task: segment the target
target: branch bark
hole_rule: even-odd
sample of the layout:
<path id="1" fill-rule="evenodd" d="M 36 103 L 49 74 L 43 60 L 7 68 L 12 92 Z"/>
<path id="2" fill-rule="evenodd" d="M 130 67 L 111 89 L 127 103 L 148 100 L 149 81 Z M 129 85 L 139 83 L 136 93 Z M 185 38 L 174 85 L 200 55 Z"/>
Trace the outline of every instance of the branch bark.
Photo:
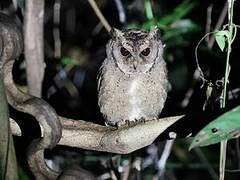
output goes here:
<path id="1" fill-rule="evenodd" d="M 4 85 L 3 82 L 3 73 L 0 71 L 0 148 L 0 179 L 14 179 L 12 180 L 18 179 L 17 166 L 15 152 L 10 126 L 8 119 L 9 119 L 8 106 L 6 98 Z M 17 46 L 16 50 L 13 44 L 20 39 L 16 38 L 15 34 L 11 34 L 18 28 L 16 26 L 12 27 L 12 24 L 8 22 L 8 19 L 6 15 L 2 14 L 2 16 L 0 13 L 0 69 L 1 71 L 1 69 L 3 65 L 2 60 L 8 60 L 15 57 L 19 55 L 19 53 L 21 50 L 20 46 L 15 45 Z M 9 41 L 4 38 L 6 37 L 12 38 L 15 37 L 13 41 Z"/>
<path id="2" fill-rule="evenodd" d="M 121 128 L 108 127 L 99 125 L 81 120 L 74 120 L 60 117 L 60 121 L 62 125 L 62 136 L 58 144 L 58 145 L 62 145 L 90 150 L 104 151 L 109 152 L 122 154 L 126 154 L 149 145 L 165 130 L 174 123 L 184 116 L 176 116 L 174 117 L 170 117 L 154 120 L 148 121 L 144 123 L 137 124 L 131 127 L 119 127 Z M 12 131 L 14 135 L 21 135 L 21 131 L 19 127 L 15 121 L 11 120 L 11 125 Z"/>
<path id="3" fill-rule="evenodd" d="M 7 100 L 6 100 L 4 88 L 2 78 L 0 74 L 0 122 L 0 149 L 0 173 L 1 177 L 0 179 L 14 179 L 12 180 L 18 179 L 17 166 L 16 158 L 15 153 L 11 131 L 8 119 L 9 118 Z"/>

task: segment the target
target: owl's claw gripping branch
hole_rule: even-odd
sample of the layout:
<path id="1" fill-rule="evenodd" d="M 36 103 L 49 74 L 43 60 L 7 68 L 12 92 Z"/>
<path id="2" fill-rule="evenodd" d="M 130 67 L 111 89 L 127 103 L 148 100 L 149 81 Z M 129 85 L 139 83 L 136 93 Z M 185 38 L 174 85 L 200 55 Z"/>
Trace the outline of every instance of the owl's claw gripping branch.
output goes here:
<path id="1" fill-rule="evenodd" d="M 117 128 L 130 127 L 132 127 L 136 125 L 141 123 L 145 123 L 147 120 L 144 118 L 139 118 L 141 119 L 136 119 L 133 121 L 128 120 L 120 121 L 117 122 L 116 125 Z M 153 120 L 152 118 L 151 120 Z"/>
<path id="2" fill-rule="evenodd" d="M 33 97 L 18 90 L 13 81 L 12 74 L 12 69 L 15 59 L 21 54 L 23 47 L 23 39 L 22 34 L 20 30 L 10 17 L 0 13 L 0 38 L 1 42 L 0 61 L 0 75 L 3 76 L 6 92 L 7 97 L 9 104 L 18 110 L 31 115 L 39 122 L 43 131 L 43 137 L 37 140 L 34 140 L 29 147 L 28 156 L 28 162 L 31 169 L 37 179 L 56 179 L 57 174 L 55 173 L 46 166 L 44 159 L 44 149 L 53 148 L 59 141 L 62 135 L 62 131 L 61 124 L 57 115 L 53 108 L 40 98 Z"/>
<path id="3" fill-rule="evenodd" d="M 160 134 L 177 121 L 179 120 L 184 116 L 176 116 L 172 117 L 168 117 L 159 119 L 148 120 L 144 123 L 139 123 L 131 127 L 123 126 L 119 128 L 108 126 L 103 126 L 81 120 L 73 120 L 62 117 L 60 117 L 61 122 L 62 126 L 62 137 L 58 144 L 61 145 L 80 148 L 90 150 L 102 151 L 123 154 L 127 154 L 151 144 Z M 14 121 L 10 121 L 13 134 L 20 135 L 19 129 L 17 125 Z"/>

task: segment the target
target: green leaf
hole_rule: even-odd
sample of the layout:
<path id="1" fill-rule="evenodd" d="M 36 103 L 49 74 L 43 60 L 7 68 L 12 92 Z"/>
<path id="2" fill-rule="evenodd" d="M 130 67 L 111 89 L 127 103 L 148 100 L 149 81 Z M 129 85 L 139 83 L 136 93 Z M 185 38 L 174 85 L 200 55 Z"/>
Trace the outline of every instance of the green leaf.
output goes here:
<path id="1" fill-rule="evenodd" d="M 69 57 L 63 57 L 61 60 L 61 64 L 65 66 L 72 65 L 72 66 L 77 65 L 78 65 L 77 61 Z"/>
<path id="2" fill-rule="evenodd" d="M 152 8 L 151 1 L 149 0 L 145 0 L 144 4 L 145 8 L 146 15 L 148 20 L 150 20 L 154 18 Z"/>
<path id="3" fill-rule="evenodd" d="M 222 31 L 218 31 L 214 34 L 215 36 L 216 41 L 218 45 L 221 50 L 222 51 L 223 51 L 225 47 L 226 39 L 227 38 L 229 37 L 229 32 L 226 30 L 220 30 Z"/>
<path id="4" fill-rule="evenodd" d="M 153 20 L 150 20 L 143 24 L 142 27 L 143 29 L 148 30 L 153 29 L 151 28 L 156 27 L 157 23 L 156 23 L 155 19 L 151 19 Z"/>
<path id="5" fill-rule="evenodd" d="M 159 24 L 164 25 L 168 25 L 173 23 L 183 18 L 184 17 L 196 6 L 197 2 L 196 0 L 193 1 L 189 0 L 185 0 L 180 4 L 169 14 L 163 17 L 158 20 Z"/>
<path id="6" fill-rule="evenodd" d="M 136 23 L 131 23 L 127 24 L 127 26 L 128 29 L 133 29 L 140 28 L 140 25 Z"/>
<path id="7" fill-rule="evenodd" d="M 217 143 L 223 140 L 229 139 L 236 138 L 240 136 L 240 106 L 237 106 L 237 107 L 225 113 L 217 118 L 202 129 L 194 138 L 191 144 L 189 149 L 200 146 L 206 146 L 208 145 Z"/>
<path id="8" fill-rule="evenodd" d="M 162 38 L 165 42 L 168 41 L 173 41 L 173 42 L 178 38 L 183 35 L 188 33 L 192 33 L 197 32 L 200 28 L 199 26 L 192 21 L 188 19 L 183 19 L 178 21 L 177 21 L 170 26 L 168 30 L 164 31 L 165 32 L 163 37 Z"/>

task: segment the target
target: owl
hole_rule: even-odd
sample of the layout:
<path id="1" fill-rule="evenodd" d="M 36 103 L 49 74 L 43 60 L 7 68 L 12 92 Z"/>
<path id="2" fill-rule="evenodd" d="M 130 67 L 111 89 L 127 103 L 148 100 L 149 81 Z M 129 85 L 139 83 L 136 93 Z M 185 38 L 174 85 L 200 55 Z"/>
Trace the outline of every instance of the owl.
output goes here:
<path id="1" fill-rule="evenodd" d="M 168 84 L 166 64 L 162 56 L 163 54 L 163 45 L 160 39 L 159 31 L 156 28 L 150 31 L 136 30 L 131 29 L 125 30 L 112 29 L 110 33 L 111 38 L 106 46 L 106 51 L 107 57 L 103 62 L 98 77 L 98 102 L 100 110 L 104 117 L 107 125 L 117 126 L 125 124 L 127 122 L 134 122 L 145 119 L 145 120 L 158 118 L 158 117 L 162 110 L 167 96 L 167 90 Z"/>

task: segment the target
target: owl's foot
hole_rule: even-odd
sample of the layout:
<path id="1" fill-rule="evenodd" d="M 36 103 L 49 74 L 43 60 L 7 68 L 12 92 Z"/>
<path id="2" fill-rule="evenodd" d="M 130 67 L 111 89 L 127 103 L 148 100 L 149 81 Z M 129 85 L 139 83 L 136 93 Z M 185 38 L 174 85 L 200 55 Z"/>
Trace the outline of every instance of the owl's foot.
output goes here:
<path id="1" fill-rule="evenodd" d="M 147 121 L 146 118 L 143 117 L 139 119 L 135 119 L 136 122 L 145 123 Z"/>
<path id="2" fill-rule="evenodd" d="M 127 127 L 129 124 L 129 120 L 122 120 L 124 121 L 120 121 L 116 123 L 117 128 L 122 127 Z"/>
<path id="3" fill-rule="evenodd" d="M 146 122 L 145 118 L 139 118 L 141 119 L 136 119 L 129 121 L 131 120 L 125 120 L 117 122 L 116 125 L 118 128 L 121 127 L 132 127 L 136 125 L 141 123 L 145 123 Z"/>
<path id="4" fill-rule="evenodd" d="M 107 126 L 119 128 L 120 127 L 126 127 L 130 126 L 130 121 L 128 120 L 121 120 L 123 121 L 119 121 L 115 123 L 116 122 L 112 123 L 114 122 L 105 122 L 106 127 Z"/>
<path id="5" fill-rule="evenodd" d="M 149 121 L 158 120 L 158 118 L 154 117 L 152 118 L 148 118 L 146 119 L 145 117 L 145 122 Z"/>

